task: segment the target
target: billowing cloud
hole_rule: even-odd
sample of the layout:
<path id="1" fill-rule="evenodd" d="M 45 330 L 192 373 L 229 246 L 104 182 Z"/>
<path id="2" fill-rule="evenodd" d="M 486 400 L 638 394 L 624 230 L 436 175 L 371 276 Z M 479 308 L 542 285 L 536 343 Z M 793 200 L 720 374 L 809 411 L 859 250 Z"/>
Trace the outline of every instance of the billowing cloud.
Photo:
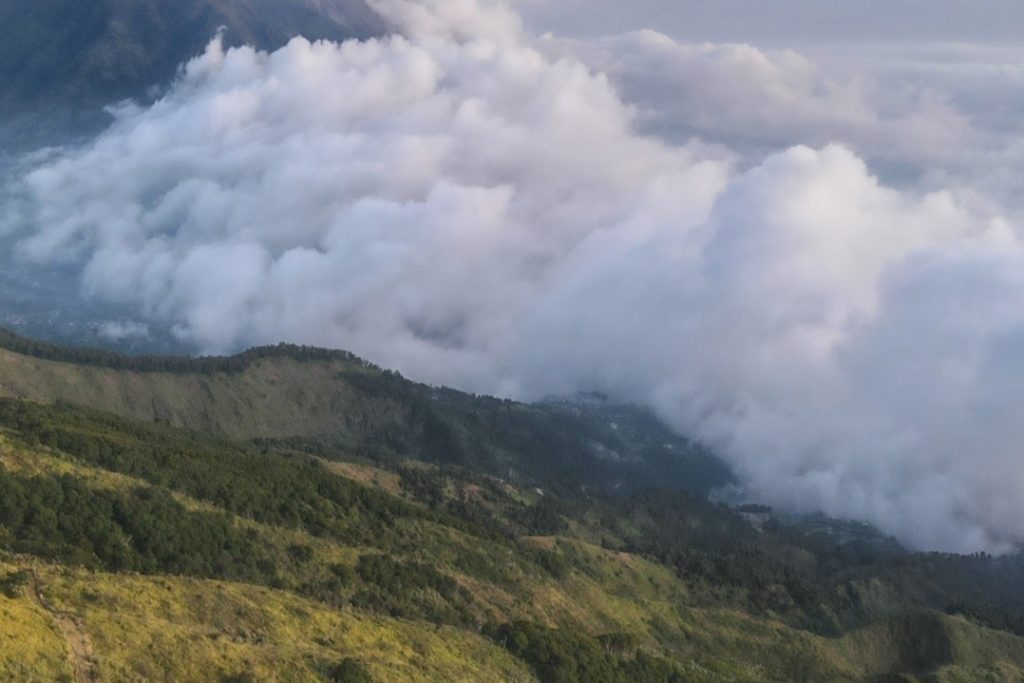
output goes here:
<path id="1" fill-rule="evenodd" d="M 439 378 L 475 362 L 545 290 L 552 269 L 598 229 L 610 229 L 657 205 L 661 224 L 692 225 L 705 215 L 728 171 L 728 164 L 694 149 L 664 145 L 634 134 L 632 108 L 622 103 L 606 79 L 572 60 L 550 62 L 519 40 L 505 46 L 488 35 L 515 35 L 514 15 L 487 13 L 476 23 L 466 7 L 444 3 L 430 22 L 421 16 L 430 6 L 417 5 L 409 23 L 428 26 L 422 34 L 338 45 L 297 40 L 271 56 L 243 48 L 225 53 L 218 41 L 190 65 L 180 86 L 148 110 L 124 109 L 114 127 L 92 145 L 45 164 L 25 178 L 37 231 L 19 244 L 28 259 L 85 261 L 84 285 L 91 294 L 139 306 L 149 316 L 177 321 L 181 335 L 214 352 L 249 342 L 284 337 L 347 345 L 401 366 L 436 354 Z M 484 25 L 482 37 L 467 39 L 437 31 L 450 12 L 460 25 Z M 505 34 L 493 28 L 503 17 L 510 23 Z"/>
<path id="2" fill-rule="evenodd" d="M 545 42 L 552 51 L 569 53 L 613 78 L 628 99 L 642 107 L 642 123 L 655 134 L 682 139 L 692 136 L 723 143 L 754 156 L 799 142 L 818 146 L 840 141 L 875 159 L 912 163 L 917 166 L 951 163 L 960 157 L 974 135 L 968 117 L 950 101 L 949 95 L 924 83 L 894 88 L 878 74 L 824 68 L 795 50 L 763 50 L 747 44 L 683 43 L 651 29 L 592 40 L 567 41 L 550 38 Z"/>
<path id="3" fill-rule="evenodd" d="M 868 520 L 920 548 L 1005 550 L 1024 540 L 1024 465 L 1019 454 L 1024 368 L 1014 351 L 1024 335 L 1024 254 L 1020 235 L 999 205 L 977 190 L 894 188 L 877 179 L 859 149 L 897 143 L 900 129 L 920 116 L 943 135 L 965 129 L 955 107 L 914 96 L 888 114 L 857 81 L 830 80 L 802 56 L 733 46 L 689 46 L 648 32 L 566 50 L 556 38 L 535 39 L 507 6 L 475 0 L 380 0 L 376 5 L 404 35 L 340 45 L 296 40 L 272 55 L 212 43 L 164 98 L 149 108 L 122 107 L 112 128 L 88 145 L 46 158 L 19 184 L 7 223 L 21 235 L 16 252 L 28 262 L 78 264 L 86 294 L 122 305 L 211 352 L 282 339 L 343 347 L 421 379 L 524 398 L 591 388 L 650 405 L 676 428 L 713 444 L 734 467 L 752 496 L 778 505 Z M 622 83 L 660 69 L 678 80 L 680 98 L 637 103 Z M 654 136 L 645 131 L 651 109 L 668 113 L 716 144 Z M 759 155 L 727 144 L 759 116 L 775 128 L 776 147 Z M 847 145 L 828 144 L 833 129 Z"/>

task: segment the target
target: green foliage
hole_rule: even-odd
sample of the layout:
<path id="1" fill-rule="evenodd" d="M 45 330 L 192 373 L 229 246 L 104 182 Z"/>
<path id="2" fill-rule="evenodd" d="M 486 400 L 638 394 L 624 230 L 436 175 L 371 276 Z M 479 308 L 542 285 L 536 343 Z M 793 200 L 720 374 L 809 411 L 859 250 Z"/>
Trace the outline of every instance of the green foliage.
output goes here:
<path id="1" fill-rule="evenodd" d="M 356 568 L 356 574 L 369 586 L 353 598 L 354 605 L 386 612 L 394 616 L 405 616 L 425 615 L 430 620 L 441 623 L 464 623 L 470 620 L 462 608 L 473 598 L 450 577 L 441 573 L 433 566 L 419 562 L 399 561 L 386 555 L 362 555 Z"/>
<path id="2" fill-rule="evenodd" d="M 332 668 L 329 673 L 328 678 L 331 683 L 373 683 L 373 679 L 369 673 L 365 668 L 358 660 L 351 658 L 346 658 L 336 666 Z"/>
<path id="3" fill-rule="evenodd" d="M 606 653 L 612 654 L 621 657 L 626 657 L 635 656 L 639 648 L 639 640 L 632 634 L 620 632 L 601 635 L 597 638 L 598 642 L 604 649 Z"/>
<path id="4" fill-rule="evenodd" d="M 468 546 L 456 552 L 442 546 L 448 561 L 459 571 L 489 582 L 508 584 L 508 557 L 516 557 L 512 530 L 483 508 L 479 519 L 458 518 L 458 506 L 436 505 L 431 510 L 331 473 L 322 463 L 305 455 L 240 445 L 197 433 L 128 421 L 65 404 L 52 407 L 0 398 L 0 425 L 12 430 L 26 443 L 50 447 L 89 465 L 144 480 L 152 487 L 128 492 L 94 491 L 72 477 L 44 478 L 26 483 L 5 473 L 3 481 L 19 490 L 6 496 L 9 508 L 28 496 L 25 504 L 7 515 L 16 541 L 11 547 L 45 557 L 121 571 L 160 572 L 245 580 L 294 589 L 330 602 L 349 601 L 359 607 L 412 618 L 426 618 L 445 623 L 470 623 L 473 599 L 446 574 L 428 563 L 393 560 L 390 553 L 426 550 L 422 539 L 407 535 L 419 526 L 467 536 Z M 281 549 L 258 544 L 259 533 L 237 529 L 236 519 L 247 518 L 269 526 L 293 529 L 350 546 L 379 548 L 383 553 L 366 557 L 357 570 L 337 563 L 324 573 L 294 568 L 316 563 L 316 551 L 307 543 L 290 543 Z M 565 575 L 567 568 L 557 555 L 538 551 L 517 556 L 517 564 L 528 571 Z M 184 512 L 169 492 L 179 492 L 222 509 L 224 514 Z M 425 472 L 422 485 L 435 490 L 447 486 L 449 475 Z M 315 578 L 288 582 L 280 567 Z"/>
<path id="5" fill-rule="evenodd" d="M 496 626 L 491 624 L 484 629 L 486 635 L 528 663 L 543 683 L 682 683 L 687 680 L 677 666 L 663 659 L 646 654 L 633 645 L 624 651 L 610 647 L 608 640 L 601 640 L 582 633 L 551 629 L 525 622 L 517 622 Z M 616 643 L 626 642 L 627 638 L 621 635 L 613 638 Z"/>
<path id="6" fill-rule="evenodd" d="M 0 546 L 63 563 L 115 571 L 228 579 L 299 592 L 331 608 L 345 605 L 362 610 L 466 630 L 494 620 L 487 634 L 534 670 L 541 681 L 684 681 L 678 662 L 665 659 L 712 646 L 717 657 L 734 645 L 702 642 L 721 637 L 747 643 L 745 629 L 755 622 L 777 680 L 814 680 L 820 672 L 846 671 L 844 662 L 821 664 L 809 643 L 844 642 L 862 626 L 886 624 L 887 640 L 870 641 L 871 656 L 885 661 L 884 671 L 929 671 L 957 653 L 947 632 L 950 621 L 928 609 L 943 609 L 994 628 L 1019 632 L 1024 606 L 1017 587 L 1024 582 L 1022 559 L 909 553 L 871 534 L 832 534 L 826 522 L 797 523 L 774 518 L 761 506 L 734 510 L 692 495 L 661 491 L 615 495 L 569 487 L 561 491 L 516 488 L 466 464 L 414 465 L 390 458 L 376 459 L 377 471 L 365 464 L 340 467 L 274 442 L 239 443 L 201 433 L 133 421 L 67 404 L 45 405 L 0 398 L 2 441 L 18 455 L 0 454 Z M 486 415 L 454 419 L 448 409 L 464 399 L 441 391 L 431 410 L 452 429 L 447 434 L 467 445 L 488 434 Z M 694 608 L 722 609 L 731 621 L 707 637 L 688 621 Z M 368 376 L 367 383 L 390 392 L 413 391 L 403 379 Z M 491 409 L 514 412 L 531 408 L 484 400 Z M 318 655 L 309 660 L 320 676 L 332 671 Z M 366 485 L 333 472 L 368 475 Z M 844 638 L 809 641 L 809 632 Z M 724 679 L 750 680 L 726 667 Z M 749 515 L 764 516 L 758 529 L 750 524 Z"/>
<path id="7" fill-rule="evenodd" d="M 79 462 L 145 480 L 153 489 L 124 492 L 97 492 L 70 478 L 25 479 L 4 475 L 2 508 L 15 548 L 51 558 L 113 569 L 241 579 L 282 586 L 281 569 L 316 563 L 315 551 L 305 542 L 271 550 L 253 533 L 236 529 L 237 517 L 299 531 L 352 546 L 378 548 L 380 558 L 411 553 L 420 561 L 411 572 L 404 564 L 332 571 L 296 585 L 304 593 L 399 615 L 467 624 L 473 599 L 448 584 L 451 569 L 511 590 L 516 571 L 565 581 L 575 569 L 599 581 L 600 575 L 584 560 L 565 550 L 515 546 L 514 537 L 585 533 L 610 547 L 647 557 L 672 568 L 693 587 L 694 600 L 783 618 L 791 625 L 834 636 L 891 612 L 922 607 L 955 611 L 985 624 L 1019 631 L 1024 599 L 1010 588 L 1024 582 L 1024 563 L 990 558 L 911 554 L 886 544 L 846 543 L 771 521 L 759 533 L 737 512 L 687 494 L 664 492 L 630 496 L 514 497 L 494 480 L 462 467 L 427 468 L 396 465 L 402 488 L 418 505 L 331 473 L 321 462 L 304 454 L 231 442 L 199 433 L 134 422 L 65 404 L 48 406 L 0 398 L 0 425 L 15 431 L 24 442 L 45 445 L 76 457 Z M 443 543 L 429 547 L 415 528 L 445 529 L 467 539 L 457 551 Z M 225 514 L 185 512 L 170 494 L 177 491 L 223 510 Z M 883 608 L 865 592 L 884 585 L 897 598 Z M 438 571 L 434 561 L 446 563 L 447 571 Z"/>
<path id="8" fill-rule="evenodd" d="M 316 536 L 328 536 L 355 543 L 373 543 L 397 517 L 434 518 L 415 506 L 329 473 L 321 464 L 305 456 L 290 456 L 247 448 L 196 433 L 126 421 L 110 416 L 102 416 L 67 405 L 51 407 L 0 399 L 0 424 L 16 429 L 26 440 L 52 447 L 105 469 L 143 479 L 154 485 L 168 487 L 220 507 L 230 513 L 263 523 L 303 529 Z"/>
<path id="9" fill-rule="evenodd" d="M 527 548 L 522 551 L 525 556 L 542 568 L 551 576 L 556 579 L 565 579 L 569 574 L 573 565 L 561 552 L 536 548 Z"/>
<path id="10" fill-rule="evenodd" d="M 87 366 L 146 373 L 206 374 L 243 372 L 259 361 L 267 359 L 288 359 L 304 362 L 321 362 L 340 361 L 360 368 L 378 370 L 375 366 L 360 359 L 348 352 L 288 344 L 253 348 L 235 356 L 225 357 L 157 356 L 129 356 L 102 349 L 66 347 L 26 338 L 0 328 L 0 348 L 22 355 L 41 359 Z"/>
<path id="11" fill-rule="evenodd" d="M 221 679 L 221 683 L 258 683 L 258 679 L 255 674 L 246 671 L 241 673 L 229 674 Z"/>
<path id="12" fill-rule="evenodd" d="M 397 594 L 417 590 L 433 590 L 446 598 L 453 598 L 458 587 L 454 580 L 440 573 L 429 565 L 413 562 L 401 562 L 385 555 L 365 555 L 360 558 L 356 572 L 363 580 L 375 585 L 386 593 Z"/>
<path id="13" fill-rule="evenodd" d="M 222 514 L 189 512 L 163 490 L 139 489 L 123 493 L 91 489 L 73 477 L 20 477 L 0 469 L 0 525 L 8 529 L 14 550 L 50 559 L 119 571 L 178 574 L 266 582 L 276 576 L 276 562 L 272 551 L 253 533 L 236 529 L 228 516 Z"/>
<path id="14" fill-rule="evenodd" d="M 31 577 L 31 573 L 26 570 L 17 570 L 8 573 L 0 579 L 0 592 L 12 599 L 19 597 L 24 587 L 29 584 Z"/>
<path id="15" fill-rule="evenodd" d="M 289 345 L 257 348 L 229 358 L 132 357 L 101 350 L 66 348 L 25 339 L 0 329 L 0 348 L 25 357 L 12 356 L 4 392 L 47 402 L 64 399 L 148 421 L 157 420 L 240 438 L 256 438 L 332 459 L 340 451 L 378 458 L 414 458 L 441 465 L 455 465 L 525 486 L 539 486 L 551 492 L 574 496 L 584 489 L 626 493 L 654 486 L 705 493 L 732 480 L 727 467 L 707 452 L 673 433 L 644 410 L 600 403 L 527 405 L 413 383 L 392 372 L 384 371 L 345 352 Z"/>

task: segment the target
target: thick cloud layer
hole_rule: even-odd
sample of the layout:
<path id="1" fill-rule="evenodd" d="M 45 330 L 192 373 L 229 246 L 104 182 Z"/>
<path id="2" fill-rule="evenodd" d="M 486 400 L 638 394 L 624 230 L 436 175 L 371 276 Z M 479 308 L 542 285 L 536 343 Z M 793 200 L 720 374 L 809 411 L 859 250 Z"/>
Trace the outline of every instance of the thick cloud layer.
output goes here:
<path id="1" fill-rule="evenodd" d="M 550 49 L 566 51 L 614 78 L 629 100 L 643 106 L 643 123 L 654 132 L 677 139 L 695 135 L 717 141 L 760 158 L 768 150 L 787 146 L 796 140 L 817 146 L 841 139 L 875 159 L 920 165 L 948 164 L 959 160 L 972 135 L 970 122 L 945 96 L 922 84 L 895 89 L 877 77 L 824 68 L 794 50 L 765 51 L 746 44 L 681 43 L 662 33 L 648 30 L 589 41 L 546 41 Z"/>
<path id="2" fill-rule="evenodd" d="M 125 305 L 210 352 L 281 339 L 344 347 L 421 379 L 524 398 L 591 388 L 650 405 L 674 426 L 719 448 L 755 498 L 785 507 L 868 520 L 920 548 L 1003 551 L 1024 540 L 1024 461 L 1021 457 L 1024 369 L 1017 349 L 1024 336 L 1024 245 L 1004 206 L 958 181 L 949 190 L 880 183 L 864 160 L 904 143 L 906 164 L 943 166 L 943 156 L 924 154 L 933 139 L 974 135 L 970 120 L 952 103 L 913 92 L 897 105 L 854 80 L 829 79 L 804 57 L 739 46 L 687 46 L 649 32 L 586 44 L 533 38 L 508 7 L 471 0 L 381 0 L 376 4 L 405 35 L 340 45 L 296 40 L 273 55 L 211 43 L 166 98 L 146 110 L 124 106 L 112 128 L 86 148 L 58 152 L 24 177 L 2 228 L 19 235 L 18 254 L 29 262 L 80 264 L 86 294 Z M 715 144 L 649 134 L 651 117 L 676 121 Z M 642 102 L 640 78 L 675 78 L 681 95 Z M 760 117 L 769 127 L 756 144 L 732 145 Z M 909 141 L 899 132 L 919 129 L 923 137 Z"/>

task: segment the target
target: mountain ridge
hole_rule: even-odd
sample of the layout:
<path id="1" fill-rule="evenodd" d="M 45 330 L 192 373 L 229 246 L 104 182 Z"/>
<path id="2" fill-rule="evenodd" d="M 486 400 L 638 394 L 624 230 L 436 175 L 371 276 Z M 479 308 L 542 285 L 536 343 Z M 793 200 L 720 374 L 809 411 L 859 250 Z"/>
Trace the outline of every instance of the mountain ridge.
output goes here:
<path id="1" fill-rule="evenodd" d="M 178 76 L 181 66 L 200 54 L 219 32 L 228 47 L 246 44 L 272 52 L 296 36 L 340 42 L 353 38 L 364 39 L 390 32 L 390 26 L 362 0 L 91 0 L 0 0 L 0 175 L 4 171 L 5 155 L 15 160 L 27 153 L 44 147 L 79 144 L 106 128 L 113 121 L 106 108 L 127 100 L 146 104 L 160 97 Z"/>
<path id="2" fill-rule="evenodd" d="M 340 450 L 466 466 L 535 486 L 627 490 L 657 485 L 705 495 L 733 480 L 728 468 L 708 451 L 675 434 L 643 409 L 611 404 L 526 404 L 415 383 L 346 352 L 284 344 L 256 348 L 228 358 L 134 357 L 100 350 L 74 349 L 29 340 L 7 332 L 0 332 L 0 396 L 50 403 L 65 401 L 145 421 L 163 423 L 242 440 L 267 440 L 318 451 Z"/>
<path id="3" fill-rule="evenodd" d="M 294 36 L 341 41 L 350 38 L 365 38 L 387 31 L 387 24 L 362 0 L 180 0 L 172 4 L 154 0 L 93 0 L 85 4 L 76 0 L 3 0 L 0 4 L 0 103 L 8 107 L 44 104 L 52 106 L 103 106 L 126 98 L 143 98 L 150 89 L 166 87 L 181 65 L 202 51 L 208 41 L 222 28 L 228 45 L 249 44 L 268 51 L 278 48 Z"/>

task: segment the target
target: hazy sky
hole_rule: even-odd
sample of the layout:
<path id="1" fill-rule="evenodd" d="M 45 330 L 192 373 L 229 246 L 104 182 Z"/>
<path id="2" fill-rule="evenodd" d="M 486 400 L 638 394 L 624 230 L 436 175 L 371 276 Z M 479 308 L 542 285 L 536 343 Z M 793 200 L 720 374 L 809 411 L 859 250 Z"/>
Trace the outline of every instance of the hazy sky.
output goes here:
<path id="1" fill-rule="evenodd" d="M 713 0 L 638 0 L 634 2 L 611 0 L 516 0 L 529 24 L 540 30 L 551 30 L 563 35 L 599 35 L 654 27 L 679 39 L 690 41 L 749 42 L 776 47 L 844 43 L 907 42 L 969 42 L 1018 44 L 1024 34 L 1024 13 L 1018 0 Z"/>
<path id="2" fill-rule="evenodd" d="M 105 329 L 118 339 L 164 326 L 205 352 L 283 340 L 342 347 L 419 379 L 522 399 L 591 389 L 650 406 L 676 429 L 710 444 L 732 465 L 752 498 L 782 507 L 866 520 L 920 549 L 1005 551 L 1024 541 L 1024 200 L 1024 62 L 1017 47 L 992 41 L 1013 38 L 1024 17 L 1015 4 L 869 3 L 627 3 L 585 3 L 531 4 L 525 25 L 516 7 L 490 0 L 374 0 L 400 32 L 391 38 L 338 45 L 296 41 L 272 54 L 211 44 L 164 99 L 149 107 L 122 106 L 113 127 L 85 146 L 38 154 L 24 177 L 5 190 L 0 226 L 22 264 L 78 270 L 82 297 L 123 307 L 127 319 Z"/>

